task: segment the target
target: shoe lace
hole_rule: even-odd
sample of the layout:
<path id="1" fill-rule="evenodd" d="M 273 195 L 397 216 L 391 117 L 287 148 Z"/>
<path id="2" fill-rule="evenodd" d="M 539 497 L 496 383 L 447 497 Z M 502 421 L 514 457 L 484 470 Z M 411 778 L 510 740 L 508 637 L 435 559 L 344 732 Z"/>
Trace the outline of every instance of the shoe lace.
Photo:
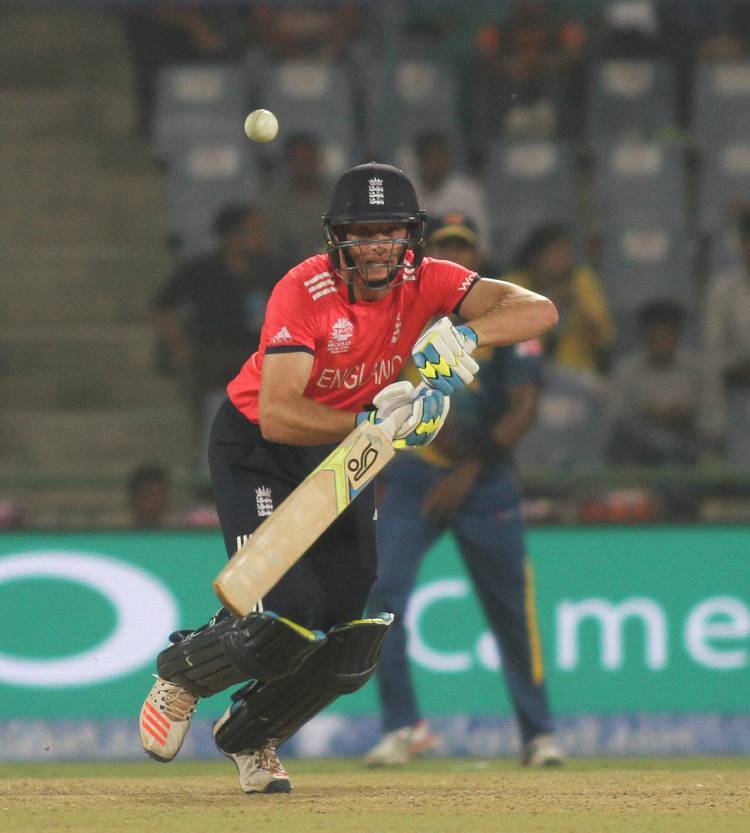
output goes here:
<path id="1" fill-rule="evenodd" d="M 277 755 L 276 746 L 278 742 L 276 739 L 270 739 L 266 745 L 257 751 L 258 766 L 263 769 L 270 771 L 273 775 L 287 775 Z"/>
<path id="2" fill-rule="evenodd" d="M 197 702 L 197 698 L 185 689 L 171 685 L 163 688 L 162 693 L 162 710 L 171 720 L 180 721 L 186 721 L 190 719 L 194 713 Z"/>

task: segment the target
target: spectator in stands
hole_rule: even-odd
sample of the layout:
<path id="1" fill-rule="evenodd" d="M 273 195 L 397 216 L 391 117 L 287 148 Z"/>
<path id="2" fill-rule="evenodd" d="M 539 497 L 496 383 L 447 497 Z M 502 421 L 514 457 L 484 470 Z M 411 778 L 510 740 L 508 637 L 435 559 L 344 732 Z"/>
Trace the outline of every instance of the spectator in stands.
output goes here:
<path id="1" fill-rule="evenodd" d="M 516 269 L 502 278 L 545 294 L 554 299 L 560 314 L 559 325 L 547 334 L 544 343 L 545 354 L 551 358 L 561 367 L 591 372 L 606 371 L 609 361 L 609 352 L 615 337 L 616 327 L 596 275 L 592 269 L 575 262 L 571 231 L 564 225 L 554 222 L 547 222 L 534 227 L 516 255 Z"/>
<path id="2" fill-rule="evenodd" d="M 276 280 L 283 272 L 271 255 L 264 214 L 250 204 L 231 204 L 223 207 L 216 216 L 214 228 L 219 243 L 215 251 L 192 258 L 180 265 L 155 298 L 157 333 L 168 354 L 172 367 L 182 374 L 188 386 L 197 435 L 196 464 L 198 473 L 205 474 L 208 431 L 215 412 L 225 395 L 225 386 L 257 347 L 267 298 Z"/>
<path id="3" fill-rule="evenodd" d="M 459 211 L 472 218 L 476 225 L 480 240 L 490 240 L 489 222 L 484 191 L 482 185 L 472 177 L 457 171 L 452 153 L 450 138 L 444 131 L 430 130 L 422 133 L 417 137 L 414 144 L 416 157 L 417 173 L 415 184 L 421 206 L 433 217 L 453 211 Z"/>
<path id="4" fill-rule="evenodd" d="M 750 208 L 744 208 L 738 213 L 737 226 L 742 259 L 736 266 L 723 274 L 713 277 L 709 282 L 705 301 L 704 324 L 704 346 L 711 366 L 728 386 L 739 385 L 750 386 Z"/>
<path id="5" fill-rule="evenodd" d="M 750 5 L 744 0 L 661 0 L 660 13 L 662 24 L 674 46 L 691 51 L 693 60 L 735 60 L 746 56 L 750 50 Z"/>
<path id="6" fill-rule="evenodd" d="M 722 416 L 712 405 L 710 369 L 682 343 L 682 329 L 686 314 L 682 305 L 671 299 L 661 299 L 645 303 L 638 312 L 638 322 L 642 342 L 640 347 L 620 360 L 615 367 L 609 385 L 607 426 L 608 432 L 607 458 L 611 464 L 695 464 L 704 452 L 718 441 Z"/>
<path id="7" fill-rule="evenodd" d="M 355 3 L 344 0 L 329 0 L 324 3 L 308 3 L 289 6 L 268 4 L 259 6 L 254 13 L 255 24 L 261 41 L 266 47 L 272 57 L 284 60 L 311 59 L 334 61 L 346 58 L 348 50 L 361 25 L 362 10 Z"/>
<path id="8" fill-rule="evenodd" d="M 169 65 L 233 60 L 241 56 L 249 37 L 249 19 L 247 10 L 227 4 L 215 4 L 209 7 L 204 4 L 192 3 L 161 2 L 157 4 L 136 4 L 120 11 L 129 43 L 133 60 L 139 128 L 145 139 L 150 138 L 158 74 L 162 68 Z"/>
<path id="9" fill-rule="evenodd" d="M 320 252 L 322 248 L 320 233 L 320 219 L 326 209 L 329 189 L 323 170 L 321 149 L 318 139 L 309 133 L 297 132 L 288 136 L 284 143 L 284 170 L 263 199 L 272 235 L 271 241 L 274 253 L 281 266 L 281 274 L 294 265 L 309 256 L 310 252 Z"/>
<path id="10" fill-rule="evenodd" d="M 452 211 L 429 220 L 427 226 L 427 235 L 431 256 L 455 262 L 486 276 L 498 274 L 498 268 L 483 256 L 479 246 L 478 228 L 473 219 L 459 211 Z"/>
<path id="11" fill-rule="evenodd" d="M 132 526 L 137 529 L 156 529 L 164 526 L 169 511 L 171 499 L 171 481 L 165 468 L 159 465 L 147 464 L 139 466 L 132 472 L 128 484 L 128 492 Z"/>
<path id="12" fill-rule="evenodd" d="M 527 0 L 518 4 L 505 24 L 482 27 L 477 38 L 476 60 L 472 72 L 472 134 L 482 144 L 495 138 L 518 139 L 548 139 L 556 136 L 574 134 L 579 130 L 582 101 L 582 74 L 584 67 L 586 36 L 583 26 L 571 17 L 558 21 L 545 2 Z"/>

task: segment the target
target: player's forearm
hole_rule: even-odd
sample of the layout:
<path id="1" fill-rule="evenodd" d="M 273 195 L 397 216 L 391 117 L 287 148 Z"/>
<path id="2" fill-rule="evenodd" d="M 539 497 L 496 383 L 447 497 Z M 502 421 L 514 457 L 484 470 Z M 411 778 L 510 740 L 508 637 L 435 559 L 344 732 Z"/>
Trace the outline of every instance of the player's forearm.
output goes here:
<path id="1" fill-rule="evenodd" d="M 499 346 L 518 343 L 538 337 L 558 323 L 558 314 L 555 306 L 548 298 L 510 283 L 498 281 L 488 281 L 490 291 L 483 292 L 485 303 L 481 309 L 476 309 L 476 305 L 461 311 L 467 314 L 475 313 L 473 317 L 468 318 L 466 323 L 477 333 L 479 345 L 488 344 Z"/>
<path id="2" fill-rule="evenodd" d="M 264 399 L 261 395 L 259 413 L 260 427 L 264 438 L 272 442 L 294 445 L 317 445 L 340 441 L 351 432 L 355 424 L 355 414 L 334 409 L 301 395 L 291 395 L 283 398 Z"/>

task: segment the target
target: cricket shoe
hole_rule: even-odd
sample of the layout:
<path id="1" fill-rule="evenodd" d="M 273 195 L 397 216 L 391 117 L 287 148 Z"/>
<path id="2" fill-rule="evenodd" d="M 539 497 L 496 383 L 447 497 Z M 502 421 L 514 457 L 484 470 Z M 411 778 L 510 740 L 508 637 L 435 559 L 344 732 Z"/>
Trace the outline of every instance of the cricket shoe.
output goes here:
<path id="1" fill-rule="evenodd" d="M 149 693 L 140 712 L 139 727 L 141 744 L 148 755 L 161 762 L 169 762 L 177 755 L 187 734 L 192 716 L 199 698 L 177 684 L 156 677 L 156 681 Z"/>
<path id="2" fill-rule="evenodd" d="M 247 794 L 260 793 L 288 793 L 292 791 L 292 785 L 288 775 L 280 761 L 276 749 L 277 741 L 271 738 L 264 746 L 256 750 L 250 749 L 235 753 L 231 753 L 224 750 L 216 743 L 217 747 L 221 753 L 234 762 L 238 772 L 241 789 Z M 217 732 L 229 717 L 231 710 L 231 706 L 213 726 L 213 734 L 215 741 Z"/>
<path id="3" fill-rule="evenodd" d="M 368 767 L 393 766 L 405 764 L 435 748 L 439 743 L 438 738 L 431 734 L 426 721 L 423 720 L 412 726 L 407 726 L 385 734 L 378 744 L 366 755 L 364 762 Z"/>
<path id="4" fill-rule="evenodd" d="M 563 765 L 565 761 L 565 756 L 552 734 L 540 734 L 533 738 L 522 747 L 521 756 L 521 765 L 540 768 L 559 766 Z"/>

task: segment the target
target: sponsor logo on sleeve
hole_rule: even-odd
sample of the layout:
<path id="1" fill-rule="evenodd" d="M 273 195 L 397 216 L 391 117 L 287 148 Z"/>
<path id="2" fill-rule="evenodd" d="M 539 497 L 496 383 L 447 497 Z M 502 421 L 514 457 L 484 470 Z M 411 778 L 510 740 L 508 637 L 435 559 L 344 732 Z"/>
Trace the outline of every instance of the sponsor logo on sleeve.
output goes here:
<path id="1" fill-rule="evenodd" d="M 476 273 L 472 273 L 465 278 L 462 282 L 459 287 L 459 291 L 466 292 L 472 287 L 476 277 Z"/>
<path id="2" fill-rule="evenodd" d="M 286 326 L 282 326 L 275 335 L 271 338 L 270 343 L 275 344 L 283 343 L 292 341 L 292 337 L 287 327 Z"/>
<path id="3" fill-rule="evenodd" d="M 304 285 L 310 294 L 313 300 L 317 300 L 326 295 L 336 292 L 336 284 L 330 272 L 326 271 L 318 274 L 306 280 Z"/>

